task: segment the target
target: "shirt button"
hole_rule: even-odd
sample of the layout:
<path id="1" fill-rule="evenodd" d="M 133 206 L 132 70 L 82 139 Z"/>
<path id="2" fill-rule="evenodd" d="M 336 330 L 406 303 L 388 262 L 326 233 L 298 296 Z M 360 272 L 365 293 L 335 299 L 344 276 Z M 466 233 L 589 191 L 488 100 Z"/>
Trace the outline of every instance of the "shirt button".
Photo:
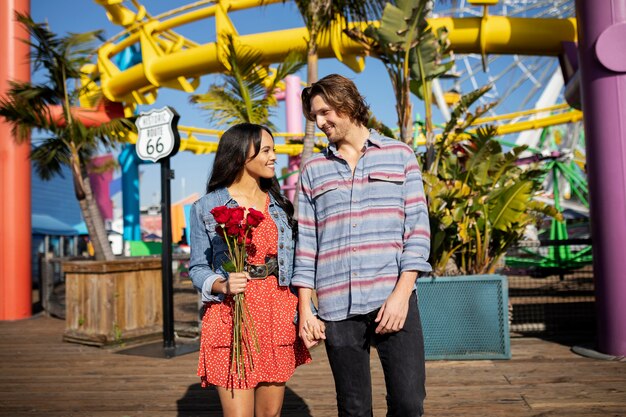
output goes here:
<path id="1" fill-rule="evenodd" d="M 280 265 L 283 265 L 284 264 L 284 260 L 282 259 L 279 261 Z"/>
<path id="2" fill-rule="evenodd" d="M 355 248 L 351 249 L 354 251 L 352 252 L 356 252 L 357 249 Z"/>
<path id="3" fill-rule="evenodd" d="M 280 249 L 283 249 L 284 247 L 285 246 L 281 243 L 279 246 Z"/>
<path id="4" fill-rule="evenodd" d="M 358 273 L 354 272 L 353 271 L 352 276 L 356 277 L 358 275 L 356 274 Z"/>
<path id="5" fill-rule="evenodd" d="M 281 227 L 280 230 L 282 232 L 284 232 L 284 227 Z"/>
<path id="6" fill-rule="evenodd" d="M 356 222 L 355 224 L 352 225 L 353 228 L 356 228 L 357 226 Z"/>

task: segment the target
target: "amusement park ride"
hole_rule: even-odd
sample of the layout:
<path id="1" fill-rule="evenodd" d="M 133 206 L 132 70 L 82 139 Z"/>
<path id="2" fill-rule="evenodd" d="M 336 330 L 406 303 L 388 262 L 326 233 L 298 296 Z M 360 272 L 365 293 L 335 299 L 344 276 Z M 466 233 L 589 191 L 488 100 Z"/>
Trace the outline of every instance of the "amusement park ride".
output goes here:
<path id="1" fill-rule="evenodd" d="M 261 52 L 261 63 L 268 65 L 279 60 L 292 50 L 305 51 L 306 28 L 291 29 L 259 34 L 239 36 L 227 13 L 259 5 L 259 1 L 218 2 L 202 1 L 152 17 L 143 5 L 133 2 L 134 10 L 117 1 L 98 0 L 112 22 L 123 27 L 123 31 L 99 47 L 97 64 L 85 67 L 86 79 L 100 78 L 101 93 L 111 102 L 124 103 L 126 115 L 132 115 L 136 106 L 154 103 L 160 87 L 172 88 L 191 93 L 199 86 L 199 77 L 204 74 L 225 71 L 225 51 L 222 40 L 228 35 L 233 36 L 241 43 Z M 429 21 L 434 29 L 445 25 L 450 32 L 451 49 L 460 54 L 472 52 L 482 54 L 517 54 L 537 56 L 556 56 L 562 51 L 562 42 L 574 42 L 576 38 L 576 23 L 574 18 L 550 19 L 493 16 L 486 14 L 480 17 L 458 18 L 434 18 Z M 563 105 L 514 114 L 516 121 L 498 127 L 499 134 L 504 135 L 566 123 L 573 123 L 582 119 L 581 112 Z M 357 72 L 363 71 L 365 64 L 363 47 L 347 37 L 338 24 L 319 40 L 319 56 L 323 58 L 335 58 Z M 202 154 L 216 151 L 219 131 L 180 125 L 181 139 L 181 150 Z M 134 240 L 139 238 L 138 201 L 131 201 L 138 193 L 130 188 L 136 169 L 133 164 L 123 164 L 129 171 L 123 173 L 123 185 L 125 221 L 125 239 Z M 200 45 L 173 31 L 186 25 L 211 17 L 215 19 L 215 41 Z M 294 130 L 290 111 L 298 119 L 300 113 L 298 96 L 300 85 L 289 83 L 284 93 L 287 104 L 287 133 L 276 133 L 278 137 L 297 137 L 303 134 Z M 291 155 L 290 169 L 298 166 L 295 160 L 301 152 L 302 144 L 277 145 L 277 152 Z M 548 89 L 554 102 L 563 84 L 561 76 L 561 82 Z M 286 180 L 286 188 L 292 187 L 298 177 L 291 175 Z M 86 107 L 93 105 L 88 94 L 83 102 Z M 498 119 L 486 119 L 478 122 L 493 123 Z M 261 2 L 265 5 L 281 1 L 272 0 Z M 551 69 L 557 74 L 562 73 L 558 67 Z M 214 140 L 198 140 L 199 136 Z M 135 219 L 133 224 L 125 219 Z M 135 139 L 131 136 L 129 140 L 132 144 Z"/>
<path id="2" fill-rule="evenodd" d="M 552 169 L 547 191 L 559 208 L 574 204 L 577 210 L 587 211 L 589 207 L 586 178 L 588 167 L 590 186 L 597 203 L 593 203 L 595 272 L 604 275 L 598 293 L 601 321 L 605 320 L 603 350 L 626 353 L 626 307 L 611 292 L 626 296 L 626 282 L 610 276 L 626 269 L 626 256 L 616 254 L 616 247 L 626 247 L 626 219 L 599 209 L 606 190 L 624 207 L 625 177 L 611 179 L 609 189 L 606 180 L 616 172 L 622 172 L 626 155 L 600 143 L 585 147 L 581 124 L 585 112 L 586 136 L 597 142 L 607 141 L 609 133 L 626 148 L 626 126 L 616 127 L 626 108 L 623 103 L 626 89 L 626 57 L 612 59 L 594 43 L 604 35 L 604 44 L 618 45 L 616 36 L 626 33 L 626 7 L 619 1 L 577 2 L 576 14 L 573 1 L 505 1 L 469 0 L 438 6 L 429 22 L 433 29 L 446 26 L 451 48 L 456 55 L 454 89 L 468 91 L 490 82 L 495 86 L 485 100 L 502 102 L 516 100 L 522 110 L 498 115 L 496 106 L 488 117 L 476 121 L 476 125 L 489 123 L 497 126 L 499 135 L 513 144 L 528 146 L 528 158 L 542 159 Z M 283 0 L 203 0 L 154 16 L 137 0 L 94 0 L 105 9 L 110 21 L 123 29 L 99 47 L 95 63 L 84 67 L 85 81 L 99 79 L 98 86 L 84 96 L 75 114 L 86 123 L 97 123 L 122 114 L 132 116 L 140 105 L 154 104 L 160 88 L 176 89 L 188 93 L 196 92 L 202 75 L 227 71 L 223 39 L 228 36 L 260 52 L 263 66 L 277 63 L 292 50 L 306 52 L 306 27 L 240 36 L 228 14 L 247 8 L 266 6 Z M 365 69 L 365 53 L 362 46 L 343 33 L 341 25 L 336 24 L 318 40 L 319 58 L 335 58 L 357 73 Z M 139 202 L 130 198 L 138 164 L 130 144 L 122 152 L 124 207 L 124 216 L 137 222 L 125 221 L 125 239 L 138 239 Z M 208 153 L 216 151 L 220 131 L 179 125 L 181 139 L 180 152 Z M 301 87 L 298 77 L 287 77 L 283 94 L 287 110 L 287 132 L 274 135 L 289 138 L 302 136 L 298 93 Z M 216 30 L 214 41 L 201 45 L 177 32 L 182 26 L 213 18 Z M 450 95 L 438 81 L 432 90 L 444 120 L 449 116 Z M 613 89 L 606 102 L 589 82 L 605 71 L 614 77 L 612 87 L 602 84 L 603 92 Z M 290 169 L 295 169 L 302 144 L 277 145 L 277 152 L 290 155 Z M 7 46 L 16 36 L 11 30 L 0 32 L 4 50 L 14 50 Z M 27 315 L 5 307 L 0 319 L 20 318 Z M 509 61 L 496 66 L 502 69 L 496 74 L 480 71 L 507 56 Z M 15 27 L 9 12 L 2 10 L 0 26 Z M 15 69 L 0 70 L 1 81 L 16 77 Z M 287 189 L 295 184 L 296 176 L 291 174 L 285 181 Z M 12 210 L 2 210 L 3 223 L 11 216 Z M 568 104 L 558 103 L 564 87 Z M 622 93 L 616 92 L 615 82 L 622 86 Z M 29 203 L 12 203 L 19 207 L 29 207 Z M 14 1 L 25 9 L 27 1 Z M 4 269 L 3 274 L 14 273 L 16 269 Z M 605 110 L 612 105 L 617 115 Z M 23 59 L 15 51 L 13 60 Z M 621 231 L 616 238 L 611 228 Z M 105 102 L 95 100 L 104 95 Z M 129 144 L 137 140 L 130 135 Z M 594 160 L 588 157 L 594 149 Z M 363 27 L 365 23 L 349 23 Z"/>

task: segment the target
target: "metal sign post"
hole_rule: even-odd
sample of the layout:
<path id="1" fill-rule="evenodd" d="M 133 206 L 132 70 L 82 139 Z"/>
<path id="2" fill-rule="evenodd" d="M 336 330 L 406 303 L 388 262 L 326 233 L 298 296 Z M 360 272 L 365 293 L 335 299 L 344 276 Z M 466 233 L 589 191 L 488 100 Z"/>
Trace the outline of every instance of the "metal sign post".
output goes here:
<path id="1" fill-rule="evenodd" d="M 176 154 L 180 145 L 180 139 L 177 124 L 180 117 L 173 108 L 167 106 L 161 109 L 154 109 L 140 114 L 135 123 L 138 129 L 138 137 L 136 145 L 137 156 L 142 159 L 161 163 L 161 205 L 162 227 L 162 292 L 163 314 L 163 353 L 167 359 L 183 353 L 188 353 L 189 349 L 177 349 L 174 336 L 172 258 L 171 207 L 171 187 L 170 182 L 174 177 L 174 173 L 170 168 L 170 158 Z"/>

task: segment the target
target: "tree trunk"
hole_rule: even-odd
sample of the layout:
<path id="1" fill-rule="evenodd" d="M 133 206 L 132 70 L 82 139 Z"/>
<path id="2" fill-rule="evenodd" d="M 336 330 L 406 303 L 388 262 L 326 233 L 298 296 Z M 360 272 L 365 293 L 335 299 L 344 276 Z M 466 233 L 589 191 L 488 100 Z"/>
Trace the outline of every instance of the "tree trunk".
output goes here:
<path id="1" fill-rule="evenodd" d="M 91 241 L 93 246 L 96 260 L 111 260 L 115 259 L 109 242 L 108 237 L 101 214 L 93 195 L 88 175 L 83 175 L 78 162 L 74 157 L 72 163 L 72 171 L 76 195 L 88 232 Z"/>
<path id="2" fill-rule="evenodd" d="M 102 259 L 107 260 L 111 260 L 115 259 L 108 237 L 103 218 L 94 196 L 93 195 L 89 178 L 86 174 L 83 178 L 83 182 L 86 193 L 86 198 L 87 206 L 93 227 L 93 231 L 89 229 L 90 236 L 95 236 L 94 240 L 99 242 L 98 245 L 102 254 Z M 97 256 L 96 245 L 94 241 L 94 249 Z"/>
<path id="3" fill-rule="evenodd" d="M 401 101 L 398 110 L 399 115 L 400 137 L 403 142 L 413 147 L 413 132 L 412 109 L 411 96 L 408 77 L 403 79 L 400 89 L 402 89 L 401 96 Z"/>
<path id="4" fill-rule="evenodd" d="M 432 93 L 431 82 L 429 81 L 425 83 L 425 92 L 424 96 L 425 114 L 426 140 L 426 164 L 425 171 L 430 172 L 433 167 L 433 164 L 435 156 L 435 149 L 434 147 L 436 138 L 435 137 L 432 119 Z M 435 171 L 434 172 L 436 175 L 436 167 L 434 167 Z"/>

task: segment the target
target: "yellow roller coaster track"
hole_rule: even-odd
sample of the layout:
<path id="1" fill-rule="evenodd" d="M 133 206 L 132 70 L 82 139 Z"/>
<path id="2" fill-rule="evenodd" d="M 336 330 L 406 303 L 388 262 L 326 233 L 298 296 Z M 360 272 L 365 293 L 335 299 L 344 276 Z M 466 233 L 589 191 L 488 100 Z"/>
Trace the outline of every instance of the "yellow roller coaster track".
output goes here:
<path id="1" fill-rule="evenodd" d="M 218 139 L 224 131 L 186 126 L 179 126 L 178 129 L 181 135 L 181 143 L 180 150 L 200 154 L 211 153 L 217 151 Z M 503 135 L 568 123 L 573 123 L 582 120 L 582 112 L 575 110 L 571 110 L 556 114 L 541 118 L 528 120 L 497 126 L 496 135 Z M 569 109 L 568 105 L 562 104 L 545 108 L 500 115 L 492 118 L 477 119 L 473 125 L 478 126 L 501 120 L 506 120 L 543 113 Z M 300 155 L 302 151 L 302 144 L 276 144 L 276 153 L 294 156 Z M 295 138 L 303 137 L 304 133 L 276 132 L 274 137 Z M 132 143 L 136 143 L 136 135 L 131 134 L 127 140 Z M 425 144 L 425 138 L 421 137 L 416 144 L 420 146 Z M 214 140 L 199 140 L 198 137 L 214 138 Z M 318 132 L 317 137 L 321 139 L 325 136 Z M 324 146 L 320 144 L 316 149 L 320 149 Z"/>
<path id="2" fill-rule="evenodd" d="M 97 54 L 97 64 L 84 67 L 87 78 L 100 77 L 100 90 L 110 101 L 126 103 L 129 116 L 135 104 L 153 104 L 159 87 L 178 89 L 190 93 L 196 90 L 202 75 L 227 71 L 223 38 L 231 34 L 239 43 L 260 51 L 263 66 L 279 61 L 291 50 L 306 52 L 307 28 L 298 28 L 240 36 L 229 17 L 229 12 L 281 2 L 283 0 L 204 0 L 152 17 L 145 7 L 135 0 L 131 1 L 136 10 L 132 10 L 119 0 L 94 0 L 106 9 L 108 18 L 115 24 L 122 26 L 124 30 L 101 46 Z M 435 29 L 445 26 L 449 32 L 450 47 L 457 53 L 510 54 L 556 56 L 562 51 L 562 42 L 577 42 L 576 19 L 533 19 L 498 16 L 485 14 L 481 17 L 467 18 L 446 17 L 429 19 L 429 24 Z M 318 40 L 318 54 L 320 58 L 335 58 L 357 72 L 363 71 L 365 52 L 363 46 L 343 34 L 341 22 L 336 22 L 329 30 L 321 34 Z M 535 120 L 529 120 L 498 127 L 499 135 L 581 120 L 581 113 L 576 110 Z M 218 143 L 198 140 L 197 136 L 219 136 L 219 131 L 181 126 L 181 149 L 197 153 L 215 152 Z M 203 44 L 198 44 L 176 33 L 175 28 L 211 17 L 215 17 L 216 41 Z M 123 71 L 113 62 L 114 56 L 135 43 L 141 46 L 142 62 Z M 300 154 L 302 145 L 277 145 L 277 151 L 291 155 Z M 82 102 L 85 107 L 94 102 L 92 97 L 86 96 Z M 276 136 L 296 137 L 302 134 L 284 133 Z M 365 28 L 367 22 L 349 24 Z"/>

